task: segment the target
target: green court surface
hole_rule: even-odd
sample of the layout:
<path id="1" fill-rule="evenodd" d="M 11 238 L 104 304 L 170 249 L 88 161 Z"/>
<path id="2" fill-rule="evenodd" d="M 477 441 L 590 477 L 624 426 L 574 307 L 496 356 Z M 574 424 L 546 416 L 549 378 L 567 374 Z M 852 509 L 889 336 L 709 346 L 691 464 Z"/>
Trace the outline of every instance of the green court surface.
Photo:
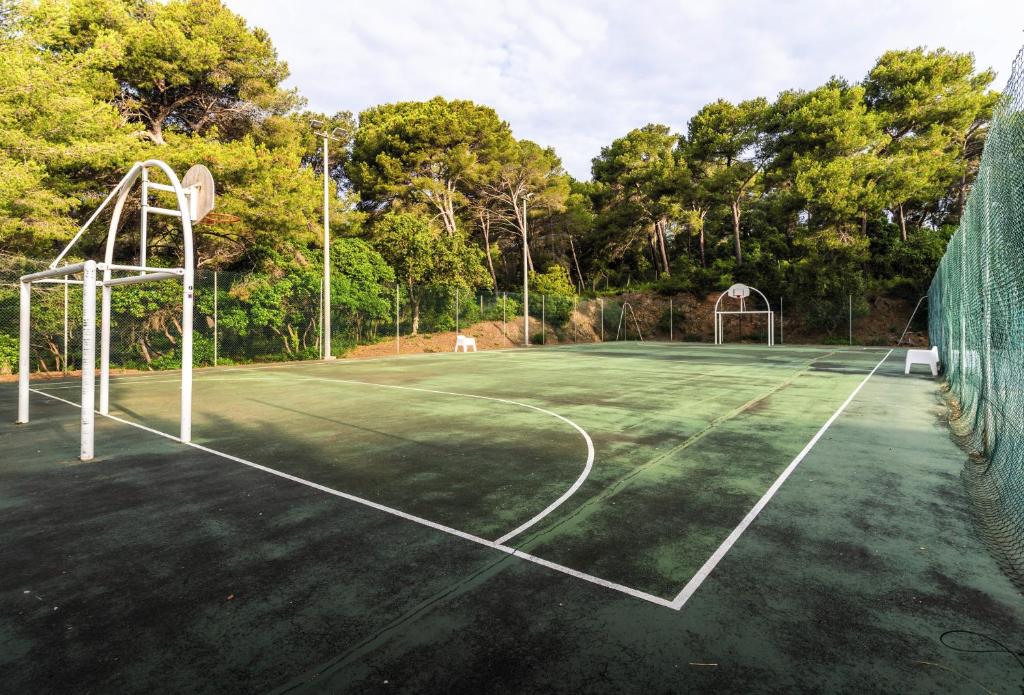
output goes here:
<path id="1" fill-rule="evenodd" d="M 1021 692 L 1024 604 L 976 537 L 959 474 L 964 456 L 947 435 L 935 380 L 903 373 L 902 352 L 875 348 L 607 343 L 525 350 L 221 368 L 195 371 L 193 446 L 176 442 L 179 374 L 166 372 L 112 378 L 110 418 L 97 418 L 96 460 L 78 463 L 78 380 L 35 381 L 30 424 L 14 426 L 15 384 L 0 384 L 0 566 L 0 680 L 17 692 L 178 691 L 472 692 L 779 691 Z"/>

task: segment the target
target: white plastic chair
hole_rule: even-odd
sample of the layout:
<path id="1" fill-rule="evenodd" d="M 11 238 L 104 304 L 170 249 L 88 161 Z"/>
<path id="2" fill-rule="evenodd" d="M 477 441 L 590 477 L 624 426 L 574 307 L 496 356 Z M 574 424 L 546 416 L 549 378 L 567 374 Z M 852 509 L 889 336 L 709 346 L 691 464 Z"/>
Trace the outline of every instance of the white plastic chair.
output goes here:
<path id="1" fill-rule="evenodd" d="M 464 352 L 468 352 L 470 347 L 472 348 L 473 352 L 477 351 L 476 341 L 474 337 L 459 335 L 457 337 L 454 351 L 458 353 L 460 346 Z"/>
<path id="2" fill-rule="evenodd" d="M 937 376 L 939 359 L 938 348 L 934 346 L 929 350 L 911 349 L 907 351 L 905 365 L 905 374 L 909 374 L 913 364 L 924 364 L 929 366 L 933 376 Z"/>

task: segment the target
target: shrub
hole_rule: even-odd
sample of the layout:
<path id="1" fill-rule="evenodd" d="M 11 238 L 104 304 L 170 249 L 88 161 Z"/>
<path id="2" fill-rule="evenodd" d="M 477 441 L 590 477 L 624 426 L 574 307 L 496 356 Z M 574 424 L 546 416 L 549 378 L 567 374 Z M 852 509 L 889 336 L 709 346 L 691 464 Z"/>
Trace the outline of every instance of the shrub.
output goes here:
<path id="1" fill-rule="evenodd" d="M 0 374 L 8 375 L 16 372 L 18 363 L 18 340 L 13 336 L 0 334 Z"/>
<path id="2" fill-rule="evenodd" d="M 503 319 L 507 320 L 511 320 L 513 316 L 521 315 L 522 307 L 522 303 L 514 298 L 500 295 L 492 305 L 485 305 L 483 318 L 486 320 L 499 321 Z"/>
<path id="3" fill-rule="evenodd" d="M 552 327 L 560 327 L 565 325 L 571 316 L 576 298 L 576 292 L 570 280 L 568 272 L 562 265 L 550 265 L 544 273 L 530 273 L 531 291 L 529 301 L 529 308 L 531 315 L 535 318 L 540 317 L 543 310 L 546 320 Z"/>

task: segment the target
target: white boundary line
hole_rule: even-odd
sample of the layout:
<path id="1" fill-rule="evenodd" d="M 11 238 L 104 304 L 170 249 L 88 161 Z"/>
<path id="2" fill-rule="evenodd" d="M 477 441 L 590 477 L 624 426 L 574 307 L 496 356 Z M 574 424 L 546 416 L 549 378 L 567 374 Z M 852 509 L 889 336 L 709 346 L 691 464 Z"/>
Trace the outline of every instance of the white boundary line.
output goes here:
<path id="1" fill-rule="evenodd" d="M 293 367 L 328 367 L 351 366 L 363 363 L 382 362 L 392 362 L 403 360 L 431 358 L 442 358 L 446 356 L 463 355 L 507 355 L 511 353 L 536 351 L 541 348 L 510 347 L 506 348 L 487 349 L 472 353 L 437 352 L 433 353 L 418 353 L 396 356 L 365 358 L 340 358 L 327 362 L 320 360 L 295 360 L 276 362 L 195 367 L 193 373 L 220 373 L 225 374 L 237 371 L 279 369 Z M 147 381 L 155 381 L 164 375 L 180 374 L 180 369 L 167 369 L 169 370 L 142 371 L 110 375 L 111 382 L 128 380 Z M 41 386 L 49 384 L 81 384 L 80 377 L 38 380 L 35 382 Z"/>
<path id="2" fill-rule="evenodd" d="M 534 556 L 498 542 L 492 541 L 362 498 L 232 455 L 190 441 L 184 445 L 320 491 L 469 541 L 585 581 L 609 589 L 664 607 L 672 607 L 672 601 L 623 585 L 613 582 Z M 111 415 L 105 415 L 109 419 L 136 428 L 181 444 L 179 438 L 152 428 Z M 80 409 L 80 405 L 52 394 L 34 389 L 30 389 L 35 393 Z"/>
<path id="3" fill-rule="evenodd" d="M 778 477 L 761 498 L 684 587 L 670 604 L 673 609 L 680 610 L 699 588 L 740 537 L 764 508 L 792 473 L 803 460 L 833 423 L 842 413 L 868 381 L 892 353 L 894 349 L 890 349 L 817 432 L 801 451 Z"/>
<path id="4" fill-rule="evenodd" d="M 890 349 L 825 423 L 781 474 L 757 503 L 672 601 L 543 559 L 496 541 L 492 541 L 368 500 L 192 442 L 185 445 L 303 485 L 323 492 L 449 534 L 611 590 L 678 611 L 684 606 L 768 503 L 782 485 L 894 350 Z M 181 443 L 179 438 L 152 428 L 111 415 L 105 415 L 108 419 Z M 49 393 L 32 388 L 35 393 L 80 409 L 80 405 Z M 371 384 L 375 386 L 426 391 L 430 390 L 390 385 Z M 503 400 L 467 394 L 455 394 L 490 400 Z M 590 440 L 583 430 L 561 416 L 552 414 L 576 427 Z M 543 409 L 526 405 L 537 410 Z"/>
<path id="5" fill-rule="evenodd" d="M 537 406 L 506 399 L 488 396 L 444 391 L 440 390 L 344 379 L 300 375 L 289 377 L 293 379 L 374 387 L 477 399 L 517 406 L 536 411 L 557 419 L 571 426 L 583 437 L 587 448 L 587 456 L 583 470 L 574 482 L 562 495 L 533 517 L 516 528 L 497 539 L 495 543 L 502 545 L 541 521 L 571 497 L 582 485 L 592 471 L 595 458 L 595 447 L 589 434 L 575 422 L 557 413 Z"/>
<path id="6" fill-rule="evenodd" d="M 537 524 L 565 502 L 581 487 L 592 471 L 595 458 L 595 447 L 589 434 L 575 422 L 557 413 L 537 406 L 501 398 L 431 389 L 336 378 L 301 375 L 292 375 L 290 379 L 297 380 L 314 381 L 394 389 L 484 400 L 517 406 L 539 412 L 562 421 L 576 430 L 584 439 L 587 450 L 586 460 L 582 471 L 574 482 L 563 494 L 534 516 L 519 526 L 497 539 L 496 543 L 503 544 Z M 281 375 L 270 371 L 268 376 L 255 376 L 247 380 L 244 375 L 239 376 L 237 372 L 245 372 L 247 368 L 241 367 L 234 370 L 236 375 L 204 378 L 202 382 L 217 381 L 268 381 Z M 137 383 L 176 383 L 178 380 L 148 379 Z M 49 386 L 48 391 L 75 388 L 74 385 Z"/>

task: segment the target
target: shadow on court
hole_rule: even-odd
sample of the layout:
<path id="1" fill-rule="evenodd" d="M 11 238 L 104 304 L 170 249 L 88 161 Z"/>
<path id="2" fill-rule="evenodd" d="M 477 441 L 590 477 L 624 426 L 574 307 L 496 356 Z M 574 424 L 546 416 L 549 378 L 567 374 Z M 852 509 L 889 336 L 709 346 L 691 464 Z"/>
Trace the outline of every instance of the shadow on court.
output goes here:
<path id="1" fill-rule="evenodd" d="M 79 464 L 75 408 L 35 396 L 31 424 L 14 426 L 15 389 L 0 387 L 0 681 L 14 692 L 185 692 L 483 692 L 745 690 L 1019 692 L 1024 673 L 1017 659 L 1024 620 L 1021 598 L 975 536 L 959 475 L 964 457 L 947 435 L 933 380 L 902 376 L 902 360 L 894 353 L 825 434 L 685 606 L 673 610 L 101 417 L 97 420 L 97 460 Z M 884 353 L 838 356 L 839 369 L 799 366 L 820 352 L 779 353 L 785 375 L 766 376 L 738 351 L 716 363 L 675 358 L 679 372 L 647 374 L 629 364 L 629 351 L 588 362 L 552 350 L 460 361 L 309 367 L 297 373 L 419 386 L 512 399 L 516 386 L 507 375 L 530 367 L 534 392 L 517 400 L 556 408 L 592 433 L 597 452 L 593 475 L 562 508 L 517 541 L 544 558 L 671 598 Z M 218 390 L 246 404 L 226 418 L 198 400 L 197 436 L 209 446 L 465 530 L 504 531 L 574 480 L 582 463 L 578 436 L 552 419 L 467 405 L 380 392 L 353 408 L 352 386 L 307 389 L 273 379 Z M 115 384 L 114 401 L 152 426 L 174 432 L 167 405 L 173 379 L 159 385 Z M 286 411 L 260 388 L 296 390 Z M 493 435 L 509 420 L 507 440 Z"/>

